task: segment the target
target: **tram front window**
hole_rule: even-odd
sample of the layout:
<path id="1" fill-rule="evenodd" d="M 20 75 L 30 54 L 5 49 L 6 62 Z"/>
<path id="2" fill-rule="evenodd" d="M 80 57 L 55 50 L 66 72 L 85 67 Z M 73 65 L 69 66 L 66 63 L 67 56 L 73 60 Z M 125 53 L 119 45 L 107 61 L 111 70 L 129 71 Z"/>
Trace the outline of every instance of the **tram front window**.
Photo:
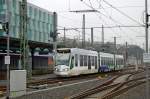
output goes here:
<path id="1" fill-rule="evenodd" d="M 56 58 L 56 65 L 64 65 L 69 66 L 69 58 L 70 54 L 66 53 L 68 54 L 64 53 L 65 54 L 61 53 L 57 53 Z"/>

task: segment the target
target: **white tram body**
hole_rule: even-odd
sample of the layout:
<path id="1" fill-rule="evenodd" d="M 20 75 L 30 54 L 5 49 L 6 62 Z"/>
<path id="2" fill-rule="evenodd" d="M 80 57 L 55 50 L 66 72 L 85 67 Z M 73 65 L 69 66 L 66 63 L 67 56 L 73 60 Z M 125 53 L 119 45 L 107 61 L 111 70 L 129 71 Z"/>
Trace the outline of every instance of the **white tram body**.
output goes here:
<path id="1" fill-rule="evenodd" d="M 100 59 L 100 65 L 99 63 L 100 69 L 99 67 L 99 72 L 106 72 L 114 70 L 114 55 L 113 54 L 100 52 L 99 54 L 100 58 L 99 61 Z"/>
<path id="2" fill-rule="evenodd" d="M 59 76 L 64 76 L 64 77 L 68 76 L 72 76 L 77 75 L 84 74 L 97 73 L 98 71 L 98 53 L 95 51 L 86 50 L 77 48 L 66 49 L 66 48 L 64 49 L 58 49 L 57 51 L 56 60 L 56 64 L 54 73 Z"/>
<path id="3" fill-rule="evenodd" d="M 116 55 L 116 70 L 120 70 L 124 68 L 124 59 L 123 55 Z"/>
<path id="4" fill-rule="evenodd" d="M 114 60 L 114 55 L 109 53 L 105 53 L 94 51 L 82 49 L 76 48 L 62 48 L 57 50 L 56 59 L 56 64 L 54 72 L 57 76 L 66 77 L 75 76 L 83 74 L 88 74 L 102 72 L 106 72 L 114 70 L 119 70 L 123 68 L 123 56 L 121 55 L 116 55 L 116 60 Z M 113 62 L 116 62 L 116 66 L 114 65 L 115 63 Z"/>

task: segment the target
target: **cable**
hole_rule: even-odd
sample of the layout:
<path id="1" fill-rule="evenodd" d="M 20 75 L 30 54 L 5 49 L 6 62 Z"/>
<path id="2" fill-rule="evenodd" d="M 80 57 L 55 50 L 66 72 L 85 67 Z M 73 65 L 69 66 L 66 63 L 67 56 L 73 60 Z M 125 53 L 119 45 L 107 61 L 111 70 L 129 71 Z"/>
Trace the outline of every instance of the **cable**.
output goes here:
<path id="1" fill-rule="evenodd" d="M 107 13 L 111 19 L 113 18 L 108 14 L 109 13 L 102 7 L 104 6 L 101 6 L 103 10 Z M 113 29 L 112 31 L 114 31 Z"/>
<path id="2" fill-rule="evenodd" d="M 97 13 L 98 13 L 104 16 L 112 21 L 116 23 L 118 23 L 122 25 L 124 25 L 114 19 L 109 17 L 106 15 L 97 10 Z M 83 1 L 84 4 L 94 10 L 96 10 L 95 8 L 91 6 L 84 2 Z"/>
<path id="3" fill-rule="evenodd" d="M 117 26 L 104 26 L 103 28 L 115 28 L 122 27 L 127 28 L 131 28 L 140 27 L 138 28 L 143 27 L 145 26 L 133 26 L 135 25 L 131 26 L 119 25 L 115 25 Z M 70 28 L 66 28 L 66 30 L 73 30 L 78 29 L 76 30 L 81 30 L 82 28 L 77 27 L 73 28 L 72 27 Z M 89 27 L 84 28 L 87 29 L 91 29 L 91 27 Z M 93 28 L 101 28 L 103 27 L 92 27 Z M 63 26 L 59 26 L 59 27 L 63 27 L 64 28 Z M 64 30 L 62 29 L 57 29 L 60 30 Z"/>
<path id="4" fill-rule="evenodd" d="M 102 8 L 109 16 L 110 17 L 112 18 L 104 8 L 105 7 L 101 6 Z M 135 32 L 137 31 L 132 30 L 134 29 L 129 28 L 131 31 Z M 120 28 L 122 27 L 118 27 L 123 33 L 124 31 Z"/>
<path id="5" fill-rule="evenodd" d="M 91 7 L 92 5 L 91 0 L 89 0 Z"/>
<path id="6" fill-rule="evenodd" d="M 104 8 L 105 7 L 101 6 L 102 8 L 109 16 L 110 17 L 112 18 Z M 136 31 L 130 28 L 129 28 L 131 31 L 136 32 Z M 122 27 L 118 27 L 120 28 Z M 122 30 L 123 29 L 121 29 L 121 30 Z"/>
<path id="7" fill-rule="evenodd" d="M 101 2 L 100 4 L 101 0 L 97 1 L 99 0 L 96 1 L 99 3 L 99 9 L 101 6 Z"/>
<path id="8" fill-rule="evenodd" d="M 105 0 L 103 0 L 106 4 L 113 8 L 117 11 L 121 13 L 121 14 L 125 16 L 136 23 L 140 25 L 144 25 L 134 19 L 123 12 L 115 7 L 115 6 L 112 5 Z"/>
<path id="9" fill-rule="evenodd" d="M 84 2 L 83 2 L 85 5 L 93 9 L 94 11 L 95 9 L 91 4 L 91 6 L 87 4 Z M 104 14 L 97 10 L 97 12 L 108 18 L 108 17 Z M 99 15 L 98 16 L 96 12 L 96 14 L 99 18 L 101 20 L 106 24 L 107 24 L 104 20 L 103 21 Z M 114 30 L 111 29 L 113 33 L 114 32 L 115 34 Z M 112 19 L 111 19 L 111 20 L 116 21 Z M 110 16 L 109 18 L 110 20 Z"/>

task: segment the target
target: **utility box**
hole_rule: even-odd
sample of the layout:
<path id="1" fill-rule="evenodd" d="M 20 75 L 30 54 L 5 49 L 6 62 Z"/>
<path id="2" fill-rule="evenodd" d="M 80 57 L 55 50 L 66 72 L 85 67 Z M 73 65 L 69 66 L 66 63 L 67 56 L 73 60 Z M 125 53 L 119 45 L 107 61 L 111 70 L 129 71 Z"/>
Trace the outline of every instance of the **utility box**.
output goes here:
<path id="1" fill-rule="evenodd" d="M 21 96 L 26 94 L 26 74 L 27 76 L 26 70 L 11 70 L 10 73 L 10 97 L 13 97 L 11 98 Z"/>

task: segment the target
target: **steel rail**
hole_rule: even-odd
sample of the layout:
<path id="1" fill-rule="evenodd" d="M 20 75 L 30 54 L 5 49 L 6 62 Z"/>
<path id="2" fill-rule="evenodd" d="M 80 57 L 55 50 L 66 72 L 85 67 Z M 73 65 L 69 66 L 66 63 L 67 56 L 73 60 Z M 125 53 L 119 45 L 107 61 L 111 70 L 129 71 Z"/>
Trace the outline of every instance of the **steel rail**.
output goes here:
<path id="1" fill-rule="evenodd" d="M 82 99 L 96 93 L 105 91 L 106 90 L 110 89 L 115 87 L 116 89 L 117 90 L 116 86 L 117 88 L 118 86 L 121 87 L 122 85 L 122 83 L 120 83 L 112 84 L 114 80 L 122 76 L 123 75 L 128 74 L 132 74 L 130 75 L 129 76 L 127 79 L 128 81 L 129 78 L 130 77 L 134 75 L 138 73 L 141 73 L 139 72 L 138 72 L 134 73 L 136 72 L 132 73 L 134 72 L 131 73 L 127 72 L 129 73 L 125 73 L 118 76 L 114 78 L 109 80 L 98 86 L 87 90 L 77 94 L 71 96 L 67 98 L 64 99 Z M 142 79 L 145 77 L 141 78 L 136 79 L 138 80 Z M 134 81 L 135 80 L 130 80 L 130 82 Z"/>

